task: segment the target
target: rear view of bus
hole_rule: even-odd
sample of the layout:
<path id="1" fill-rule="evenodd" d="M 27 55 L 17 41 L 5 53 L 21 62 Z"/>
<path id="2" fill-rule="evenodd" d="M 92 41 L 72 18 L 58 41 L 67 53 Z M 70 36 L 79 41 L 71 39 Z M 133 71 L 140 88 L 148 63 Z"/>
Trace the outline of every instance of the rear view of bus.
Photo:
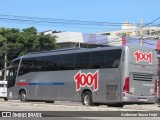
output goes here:
<path id="1" fill-rule="evenodd" d="M 156 51 L 151 49 L 138 47 L 127 47 L 126 49 L 126 53 L 124 54 L 128 54 L 124 58 L 126 62 L 125 63 L 124 77 L 123 90 L 122 101 L 125 103 L 135 103 L 139 104 L 146 103 L 155 103 L 156 99 L 157 91 L 157 56 Z M 130 57 L 127 57 L 128 56 Z"/>

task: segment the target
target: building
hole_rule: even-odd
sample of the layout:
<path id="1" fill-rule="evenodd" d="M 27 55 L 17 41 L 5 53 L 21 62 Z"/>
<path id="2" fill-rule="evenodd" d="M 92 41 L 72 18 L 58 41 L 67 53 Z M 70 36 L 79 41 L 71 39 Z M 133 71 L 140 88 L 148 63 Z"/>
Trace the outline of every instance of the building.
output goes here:
<path id="1" fill-rule="evenodd" d="M 128 37 L 139 38 L 141 34 L 141 30 L 142 30 L 142 34 L 143 38 L 148 39 L 159 39 L 160 37 L 160 27 L 158 26 L 147 26 L 141 27 L 143 28 L 137 27 L 138 26 L 134 23 L 130 23 L 127 21 L 123 23 L 120 30 L 112 31 L 105 32 L 99 33 L 97 34 L 103 35 L 107 35 L 119 37 Z"/>
<path id="2" fill-rule="evenodd" d="M 44 35 L 49 34 L 53 36 L 56 36 L 56 43 L 59 47 L 60 48 L 66 48 L 81 47 L 89 48 L 96 47 L 100 47 L 108 45 L 106 44 L 105 44 L 108 39 L 108 36 L 104 35 L 90 34 L 78 32 L 56 32 L 50 31 L 46 31 L 42 33 L 46 34 Z"/>
<path id="3" fill-rule="evenodd" d="M 144 39 L 143 40 L 143 46 L 152 48 L 156 49 L 160 49 L 160 41 L 159 43 L 160 35 L 160 27 L 158 26 L 145 26 L 141 28 L 136 25 L 135 23 L 131 23 L 127 21 L 121 25 L 121 29 L 120 30 L 104 32 L 99 33 L 95 34 L 90 34 L 78 32 L 61 32 L 49 31 L 45 31 L 44 34 L 50 34 L 57 37 L 56 40 L 57 40 L 56 42 L 60 48 L 80 47 L 85 47 L 89 48 L 92 47 L 111 46 L 120 46 L 124 45 L 135 46 L 139 46 L 140 44 L 140 38 Z"/>

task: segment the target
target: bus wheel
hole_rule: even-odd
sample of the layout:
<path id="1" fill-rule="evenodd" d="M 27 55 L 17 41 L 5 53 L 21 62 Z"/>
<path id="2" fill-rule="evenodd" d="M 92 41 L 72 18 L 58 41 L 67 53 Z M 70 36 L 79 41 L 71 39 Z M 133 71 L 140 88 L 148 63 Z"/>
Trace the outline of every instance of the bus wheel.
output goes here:
<path id="1" fill-rule="evenodd" d="M 109 107 L 120 107 L 121 108 L 125 105 L 118 103 L 120 104 L 112 104 L 106 105 Z"/>
<path id="2" fill-rule="evenodd" d="M 8 98 L 6 97 L 5 96 L 4 101 L 8 101 Z"/>
<path id="3" fill-rule="evenodd" d="M 25 91 L 21 91 L 20 94 L 20 100 L 23 102 L 27 101 L 26 96 L 26 92 Z"/>
<path id="4" fill-rule="evenodd" d="M 83 105 L 92 106 L 93 104 L 92 96 L 91 92 L 87 91 L 83 94 L 82 103 Z"/>
<path id="5" fill-rule="evenodd" d="M 45 101 L 45 103 L 54 103 L 56 101 Z"/>
<path id="6" fill-rule="evenodd" d="M 160 106 L 160 97 L 157 98 L 157 102 Z"/>

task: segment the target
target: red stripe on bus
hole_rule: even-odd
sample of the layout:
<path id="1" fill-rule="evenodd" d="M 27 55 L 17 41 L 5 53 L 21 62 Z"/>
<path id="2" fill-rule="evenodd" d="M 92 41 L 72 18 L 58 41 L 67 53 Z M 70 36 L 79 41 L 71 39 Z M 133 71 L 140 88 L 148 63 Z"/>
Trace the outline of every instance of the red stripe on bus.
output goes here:
<path id="1" fill-rule="evenodd" d="M 157 44 L 156 49 L 159 50 L 160 50 L 160 40 L 157 40 Z"/>
<path id="2" fill-rule="evenodd" d="M 28 86 L 30 84 L 27 82 L 19 82 L 15 85 L 20 86 Z"/>
<path id="3" fill-rule="evenodd" d="M 126 44 L 126 38 L 124 37 L 122 37 L 122 45 L 125 46 Z"/>

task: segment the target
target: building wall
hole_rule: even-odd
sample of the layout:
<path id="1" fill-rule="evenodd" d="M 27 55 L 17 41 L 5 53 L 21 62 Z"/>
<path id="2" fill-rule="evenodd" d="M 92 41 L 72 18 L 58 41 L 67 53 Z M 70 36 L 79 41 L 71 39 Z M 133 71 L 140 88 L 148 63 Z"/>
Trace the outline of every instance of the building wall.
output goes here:
<path id="1" fill-rule="evenodd" d="M 126 23 L 125 21 L 122 25 L 120 30 L 112 31 L 105 32 L 99 33 L 98 34 L 104 35 L 108 35 L 120 37 L 138 37 L 136 38 L 140 37 L 140 27 L 137 27 L 135 23 L 130 23 L 127 21 Z M 142 36 L 146 39 L 152 39 L 150 38 L 156 39 L 160 39 L 160 27 L 158 26 L 146 26 L 142 28 Z"/>
<path id="2" fill-rule="evenodd" d="M 75 42 L 79 43 L 77 42 L 83 43 L 84 41 L 83 40 L 83 36 L 81 32 L 60 32 L 62 33 L 57 33 L 51 34 L 57 37 L 56 40 L 57 40 L 56 43 L 70 42 Z"/>

